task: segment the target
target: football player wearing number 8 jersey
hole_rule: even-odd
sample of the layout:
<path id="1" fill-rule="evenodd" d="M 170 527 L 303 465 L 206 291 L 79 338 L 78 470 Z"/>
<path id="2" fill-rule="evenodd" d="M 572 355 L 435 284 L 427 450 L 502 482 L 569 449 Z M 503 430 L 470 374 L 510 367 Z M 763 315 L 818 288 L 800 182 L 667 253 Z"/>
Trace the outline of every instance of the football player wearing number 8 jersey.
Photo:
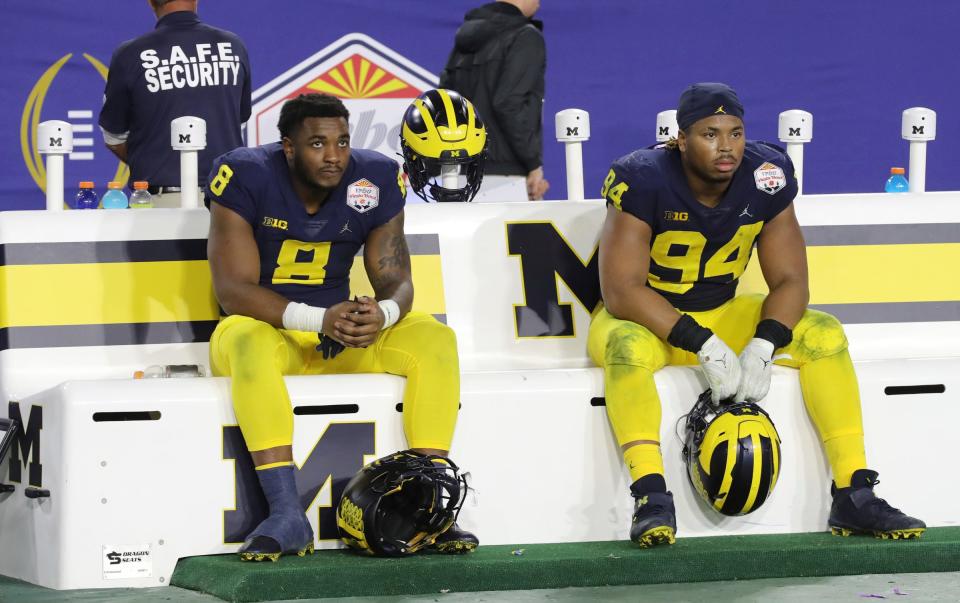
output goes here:
<path id="1" fill-rule="evenodd" d="M 679 137 L 666 146 L 638 150 L 614 162 L 601 192 L 607 201 L 607 215 L 600 238 L 599 261 L 603 306 L 593 316 L 588 341 L 590 357 L 604 369 L 607 412 L 633 481 L 630 490 L 636 501 L 630 539 L 643 546 L 674 542 L 676 523 L 672 494 L 666 490 L 660 446 L 661 407 L 652 374 L 666 365 L 701 365 L 715 403 L 763 400 L 769 388 L 772 363 L 799 369 L 804 402 L 823 443 L 833 475 L 833 501 L 828 522 L 836 534 L 869 533 L 884 537 L 919 537 L 926 524 L 895 509 L 873 494 L 877 473 L 868 469 L 865 455 L 858 386 L 842 326 L 833 316 L 807 308 L 809 294 L 805 244 L 792 204 L 798 188 L 791 160 L 778 146 L 745 140 L 742 106 L 735 92 L 723 83 L 692 84 L 680 97 L 678 108 Z M 755 246 L 769 295 L 736 295 L 736 287 Z"/>
<path id="2" fill-rule="evenodd" d="M 388 373 L 407 377 L 403 403 L 404 430 L 409 445 L 417 454 L 447 456 L 459 408 L 459 369 L 455 333 L 428 314 L 410 311 L 413 299 L 410 256 L 404 233 L 404 185 L 396 162 L 377 152 L 350 149 L 347 109 L 339 99 L 328 95 L 305 94 L 284 103 L 278 123 L 282 142 L 231 151 L 215 160 L 205 194 L 211 211 L 208 254 L 216 297 L 228 316 L 219 323 L 209 343 L 213 373 L 231 377 L 231 392 L 235 413 L 271 513 L 246 539 L 240 551 L 242 560 L 276 560 L 283 554 L 312 552 L 314 537 L 296 489 L 292 454 L 293 414 L 283 375 L 354 373 Z M 350 299 L 349 274 L 361 246 L 365 269 L 377 298 Z M 435 541 L 441 551 L 463 552 L 477 546 L 476 537 L 454 525 Z"/>

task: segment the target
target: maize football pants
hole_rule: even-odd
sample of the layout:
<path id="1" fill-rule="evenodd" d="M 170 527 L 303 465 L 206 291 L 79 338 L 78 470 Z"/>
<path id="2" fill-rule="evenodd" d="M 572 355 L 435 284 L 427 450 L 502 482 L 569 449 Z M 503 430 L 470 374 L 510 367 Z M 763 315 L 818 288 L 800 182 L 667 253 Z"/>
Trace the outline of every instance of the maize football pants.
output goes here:
<path id="1" fill-rule="evenodd" d="M 404 431 L 409 447 L 449 450 L 453 435 L 459 406 L 459 368 L 456 341 L 454 331 L 426 313 L 410 312 L 396 324 L 382 331 L 374 343 L 366 348 L 346 348 L 334 358 L 326 359 L 316 348 L 319 339 L 316 333 L 278 329 L 267 323 L 240 315 L 229 316 L 219 323 L 209 342 L 213 375 L 231 377 L 231 393 L 236 416 L 249 451 L 257 451 L 293 444 L 293 413 L 283 375 L 386 373 L 406 377 L 403 405 Z"/>
<path id="2" fill-rule="evenodd" d="M 606 405 L 608 416 L 620 446 L 639 441 L 649 444 L 624 448 L 625 456 L 634 479 L 649 473 L 663 473 L 662 458 L 659 450 L 661 406 L 652 373 L 667 365 L 697 365 L 696 355 L 670 345 L 639 324 L 615 318 L 602 307 L 593 315 L 588 340 L 589 356 L 604 369 Z M 787 357 L 775 360 L 776 364 L 799 369 L 801 389 L 806 407 L 824 445 L 838 487 L 848 486 L 853 471 L 866 467 L 859 390 L 842 325 L 834 316 L 809 308 L 793 330 L 793 342 L 776 352 Z M 761 314 L 764 295 L 742 295 L 710 311 L 688 313 L 702 325 L 711 329 L 738 354 L 753 336 Z"/>

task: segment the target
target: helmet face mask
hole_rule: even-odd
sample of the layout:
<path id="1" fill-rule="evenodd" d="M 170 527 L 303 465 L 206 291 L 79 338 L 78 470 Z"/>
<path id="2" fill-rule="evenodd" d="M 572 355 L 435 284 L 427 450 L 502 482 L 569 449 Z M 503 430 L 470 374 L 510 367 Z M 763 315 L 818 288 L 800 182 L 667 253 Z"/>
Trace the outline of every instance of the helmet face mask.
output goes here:
<path id="1" fill-rule="evenodd" d="M 413 101 L 405 113 L 401 130 L 401 147 L 405 172 L 415 193 L 426 201 L 451 202 L 469 202 L 474 198 L 482 182 L 486 143 L 486 130 L 483 122 L 468 99 L 451 90 L 438 89 L 426 91 Z M 458 174 L 457 187 L 443 187 L 443 172 L 445 167 Z"/>
<path id="2" fill-rule="evenodd" d="M 732 516 L 747 514 L 759 508 L 772 492 L 778 478 L 781 460 L 779 435 L 768 414 L 756 404 L 744 402 L 719 406 L 713 406 L 709 390 L 701 395 L 686 419 L 683 455 L 691 483 L 704 500 L 719 513 Z"/>
<path id="3" fill-rule="evenodd" d="M 447 459 L 435 456 L 427 456 L 408 450 L 388 455 L 364 467 L 347 485 L 337 509 L 336 519 L 341 538 L 350 547 L 367 554 L 381 556 L 403 556 L 410 555 L 429 545 L 455 522 L 465 498 L 467 485 L 457 466 Z"/>

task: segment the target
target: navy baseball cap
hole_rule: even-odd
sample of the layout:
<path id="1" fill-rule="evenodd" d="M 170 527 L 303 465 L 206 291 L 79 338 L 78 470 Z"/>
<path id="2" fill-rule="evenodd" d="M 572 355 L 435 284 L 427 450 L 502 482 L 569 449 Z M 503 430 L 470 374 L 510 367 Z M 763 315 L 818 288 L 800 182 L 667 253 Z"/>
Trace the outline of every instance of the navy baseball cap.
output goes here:
<path id="1" fill-rule="evenodd" d="M 735 91 L 727 85 L 722 83 L 697 83 L 688 87 L 680 96 L 677 111 L 678 128 L 685 130 L 697 121 L 706 117 L 721 114 L 742 118 L 744 114 L 744 109 Z"/>

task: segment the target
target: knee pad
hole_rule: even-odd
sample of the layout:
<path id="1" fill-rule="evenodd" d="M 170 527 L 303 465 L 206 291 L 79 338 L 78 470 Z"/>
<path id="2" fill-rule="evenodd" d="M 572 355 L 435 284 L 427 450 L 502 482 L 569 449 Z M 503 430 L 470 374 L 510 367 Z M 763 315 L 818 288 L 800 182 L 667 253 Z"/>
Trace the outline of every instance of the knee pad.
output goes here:
<path id="1" fill-rule="evenodd" d="M 794 340 L 798 353 L 811 361 L 835 355 L 847 349 L 848 344 L 842 324 L 832 315 L 820 311 L 808 309 L 794 331 Z"/>
<path id="2" fill-rule="evenodd" d="M 410 313 L 396 326 L 401 327 L 392 341 L 392 345 L 400 347 L 412 347 L 411 351 L 420 354 L 429 351 L 444 359 L 457 355 L 457 344 L 456 335 L 453 329 L 437 320 L 433 316 L 417 313 Z"/>
<path id="3" fill-rule="evenodd" d="M 618 365 L 627 365 L 644 368 L 653 371 L 658 368 L 655 357 L 656 351 L 660 343 L 657 337 L 647 328 L 632 322 L 623 321 L 609 332 L 604 355 L 605 366 Z"/>

